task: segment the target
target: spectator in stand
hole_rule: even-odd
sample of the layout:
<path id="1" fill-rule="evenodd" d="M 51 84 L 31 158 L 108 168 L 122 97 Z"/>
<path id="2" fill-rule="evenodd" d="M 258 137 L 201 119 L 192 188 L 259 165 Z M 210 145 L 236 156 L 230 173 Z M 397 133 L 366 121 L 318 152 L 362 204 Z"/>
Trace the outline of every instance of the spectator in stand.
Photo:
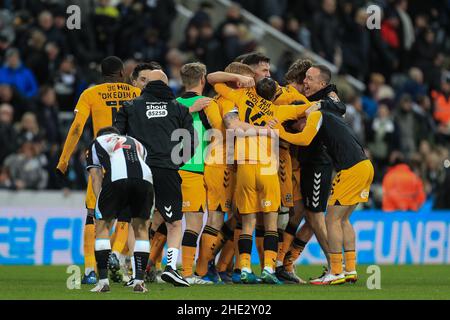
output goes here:
<path id="1" fill-rule="evenodd" d="M 67 111 L 73 111 L 77 100 L 79 96 L 84 89 L 85 88 L 85 84 L 80 77 L 76 68 L 75 61 L 73 56 L 67 56 L 63 58 L 63 59 L 55 76 L 54 81 L 54 87 L 56 92 L 58 103 L 62 110 Z"/>
<path id="2" fill-rule="evenodd" d="M 367 131 L 367 138 L 368 148 L 372 156 L 375 169 L 375 181 L 380 181 L 385 169 L 389 162 L 389 156 L 393 150 L 398 150 L 400 138 L 398 132 L 398 127 L 390 113 L 389 107 L 385 104 L 381 103 L 378 109 L 378 114 L 372 122 Z"/>
<path id="3" fill-rule="evenodd" d="M 22 117 L 21 121 L 17 124 L 16 129 L 18 133 L 19 139 L 21 141 L 33 141 L 37 136 L 40 140 L 43 136 L 43 134 L 36 117 L 35 113 L 31 112 L 26 112 Z"/>
<path id="4" fill-rule="evenodd" d="M 46 59 L 48 62 L 46 66 L 47 68 L 47 78 L 48 82 L 46 83 L 52 83 L 55 75 L 61 62 L 60 48 L 58 47 L 56 43 L 52 42 L 48 42 L 45 47 L 45 51 L 47 56 Z"/>
<path id="5" fill-rule="evenodd" d="M 45 45 L 47 40 L 45 35 L 42 31 L 38 30 L 33 30 L 31 33 L 30 39 L 28 43 L 27 55 L 25 59 L 25 63 L 31 70 L 35 76 L 39 86 L 49 81 L 48 66 L 49 62 L 48 57 L 45 50 Z"/>
<path id="6" fill-rule="evenodd" d="M 116 33 L 118 28 L 119 16 L 119 12 L 116 7 L 111 4 L 111 0 L 97 0 L 95 10 L 94 19 L 93 19 L 95 28 L 96 40 L 97 47 L 103 56 L 108 56 L 114 54 L 115 45 L 114 41 Z"/>
<path id="7" fill-rule="evenodd" d="M 341 26 L 336 13 L 336 0 L 322 0 L 321 10 L 314 14 L 312 23 L 311 32 L 312 47 L 314 51 L 327 60 L 334 63 L 337 56 L 340 50 L 340 45 L 339 41 L 340 37 L 340 26 Z"/>
<path id="8" fill-rule="evenodd" d="M 7 50 L 5 56 L 6 62 L 4 66 L 0 70 L 0 83 L 6 83 L 15 86 L 19 91 L 23 95 L 28 98 L 31 98 L 36 96 L 38 90 L 38 86 L 35 78 L 31 70 L 24 66 L 21 61 L 19 51 L 15 48 L 11 48 Z"/>
<path id="9" fill-rule="evenodd" d="M 422 180 L 417 176 L 405 162 L 403 156 L 399 153 L 394 155 L 392 165 L 384 177 L 382 185 L 383 191 L 382 209 L 387 212 L 396 211 L 409 211 L 407 210 L 418 211 L 421 207 L 426 199 Z"/>
<path id="10" fill-rule="evenodd" d="M 348 100 L 350 101 L 346 106 L 345 122 L 349 124 L 356 134 L 361 144 L 366 145 L 365 129 L 367 120 L 367 115 L 363 112 L 361 97 L 356 94 Z"/>
<path id="11" fill-rule="evenodd" d="M 30 102 L 24 97 L 19 93 L 17 89 L 8 84 L 2 83 L 0 81 L 0 103 L 6 103 L 12 105 L 14 112 L 14 121 L 20 120 L 23 114 L 31 109 Z"/>
<path id="12" fill-rule="evenodd" d="M 35 137 L 31 140 L 24 140 L 18 152 L 10 155 L 5 159 L 0 178 L 0 187 L 16 190 L 30 189 L 39 190 L 46 188 L 48 179 L 48 173 L 45 168 L 47 165 L 47 160 L 41 149 L 41 145 L 42 141 L 37 137 Z"/>
<path id="13" fill-rule="evenodd" d="M 143 20 L 141 17 L 143 9 L 143 5 L 132 0 L 122 0 L 117 6 L 119 13 L 119 19 L 116 37 L 115 38 L 115 54 L 123 59 L 129 58 L 133 56 L 134 52 L 133 48 L 136 48 L 136 43 L 140 37 L 136 37 L 136 34 L 140 34 L 145 29 Z"/>
<path id="14" fill-rule="evenodd" d="M 158 30 L 149 28 L 145 32 L 140 42 L 138 49 L 143 61 L 160 61 L 163 63 L 166 55 L 168 51 L 168 48 L 165 42 L 160 39 Z"/>
<path id="15" fill-rule="evenodd" d="M 39 100 L 37 104 L 36 112 L 37 116 L 38 124 L 43 130 L 43 134 L 50 148 L 57 149 L 62 142 L 61 129 L 59 124 L 58 113 L 59 109 L 58 108 L 55 90 L 49 86 L 43 86 L 40 90 L 39 96 Z"/>
<path id="16" fill-rule="evenodd" d="M 172 30 L 171 26 L 177 15 L 176 5 L 174 0 L 137 0 L 144 4 L 144 13 L 145 15 L 143 20 L 147 25 L 145 27 L 155 29 L 157 30 L 161 40 L 166 43 L 170 40 Z"/>
<path id="17" fill-rule="evenodd" d="M 346 29 L 342 38 L 343 72 L 348 73 L 361 80 L 363 80 L 368 70 L 369 66 L 367 57 L 370 51 L 370 30 L 367 29 L 366 23 L 368 16 L 364 8 L 360 8 L 355 12 L 355 17 L 351 20 L 352 14 L 345 15 L 346 19 L 344 20 Z"/>
<path id="18" fill-rule="evenodd" d="M 413 110 L 413 102 L 412 98 L 408 94 L 404 94 L 399 101 L 398 107 L 396 108 L 394 118 L 396 123 L 398 124 L 400 138 L 400 152 L 401 150 L 408 160 L 412 154 L 417 150 L 416 145 L 417 138 L 416 137 L 419 119 L 418 118 Z"/>
<path id="19" fill-rule="evenodd" d="M 285 28 L 284 32 L 291 38 L 298 42 L 306 48 L 311 50 L 311 33 L 304 23 L 301 23 L 294 15 L 289 15 L 287 19 L 286 18 Z"/>
<path id="20" fill-rule="evenodd" d="M 5 158 L 16 151 L 17 147 L 17 134 L 13 126 L 14 110 L 12 106 L 8 104 L 4 103 L 0 105 L 0 146 L 1 144 L 0 153 L 0 168 Z"/>
<path id="21" fill-rule="evenodd" d="M 214 34 L 214 30 L 211 24 L 206 23 L 199 28 L 200 32 L 198 40 L 198 45 L 195 52 L 196 54 L 196 58 L 204 62 L 207 68 L 208 72 L 213 72 L 223 70 L 224 61 L 222 58 L 222 50 L 220 42 L 215 38 Z"/>
<path id="22" fill-rule="evenodd" d="M 440 129 L 441 133 L 446 133 L 444 134 L 450 133 L 450 71 L 444 75 L 444 76 L 441 82 L 441 86 L 439 91 L 433 91 L 432 95 L 434 106 L 434 117 L 438 124 Z"/>
<path id="23" fill-rule="evenodd" d="M 370 78 L 367 88 L 367 92 L 362 98 L 363 108 L 366 113 L 369 117 L 369 118 L 373 119 L 377 113 L 378 104 L 379 98 L 379 93 L 380 89 L 384 86 L 385 82 L 385 78 L 382 74 L 378 73 L 371 73 Z"/>
<path id="24" fill-rule="evenodd" d="M 426 95 L 428 91 L 427 86 L 424 82 L 423 72 L 417 67 L 413 67 L 409 69 L 409 76 L 397 94 L 399 96 L 403 94 L 409 94 L 415 101 L 420 96 Z"/>
<path id="25" fill-rule="evenodd" d="M 38 17 L 38 25 L 39 29 L 43 32 L 47 41 L 53 42 L 57 44 L 59 48 L 65 50 L 66 46 L 66 40 L 63 32 L 59 29 L 55 27 L 53 14 L 49 11 L 45 10 L 40 13 Z"/>
<path id="26" fill-rule="evenodd" d="M 188 23 L 187 28 L 188 29 L 190 28 L 189 27 L 193 26 L 199 29 L 203 26 L 206 25 L 211 25 L 212 21 L 211 20 L 211 9 L 213 9 L 213 5 L 209 2 L 205 1 L 201 1 L 199 5 L 199 9 L 195 12 L 193 16 Z"/>
<path id="27" fill-rule="evenodd" d="M 173 48 L 174 49 L 170 49 L 166 56 L 167 69 L 165 69 L 168 77 L 169 77 L 169 86 L 172 90 L 177 97 L 181 91 L 182 87 L 182 83 L 180 73 L 181 67 L 186 63 L 186 59 L 183 53 L 177 49 Z"/>

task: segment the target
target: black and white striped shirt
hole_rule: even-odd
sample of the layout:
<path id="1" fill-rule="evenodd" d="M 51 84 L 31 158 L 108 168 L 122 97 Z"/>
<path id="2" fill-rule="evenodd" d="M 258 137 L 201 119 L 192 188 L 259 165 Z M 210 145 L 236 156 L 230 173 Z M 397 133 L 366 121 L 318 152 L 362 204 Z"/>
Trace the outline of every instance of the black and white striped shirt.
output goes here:
<path id="1" fill-rule="evenodd" d="M 107 134 L 96 138 L 91 144 L 86 154 L 87 162 L 87 170 L 94 167 L 103 168 L 104 172 L 103 185 L 119 180 L 129 178 L 142 179 L 147 181 L 153 183 L 151 170 L 145 162 L 147 151 L 139 141 L 129 136 L 123 136 L 115 134 Z"/>

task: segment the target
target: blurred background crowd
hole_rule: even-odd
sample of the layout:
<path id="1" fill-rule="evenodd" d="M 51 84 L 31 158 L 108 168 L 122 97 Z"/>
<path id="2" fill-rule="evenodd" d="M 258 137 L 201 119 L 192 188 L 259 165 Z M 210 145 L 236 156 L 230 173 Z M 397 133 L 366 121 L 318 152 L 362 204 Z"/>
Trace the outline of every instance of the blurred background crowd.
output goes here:
<path id="1" fill-rule="evenodd" d="M 117 55 L 125 61 L 126 71 L 128 76 L 139 61 L 158 61 L 170 77 L 170 85 L 177 95 L 182 91 L 179 71 L 184 62 L 203 61 L 210 72 L 221 70 L 238 55 L 257 50 L 270 55 L 270 48 L 266 48 L 242 17 L 243 7 L 276 29 L 337 66 L 340 74 L 349 74 L 365 83 L 366 91 L 360 92 L 343 83 L 337 83 L 340 98 L 347 103 L 346 119 L 356 132 L 374 163 L 376 171 L 371 207 L 382 207 L 382 186 L 389 188 L 393 181 L 401 180 L 415 193 L 414 184 L 423 189 L 424 197 L 432 198 L 435 208 L 450 208 L 450 54 L 450 0 L 444 0 L 380 0 L 376 1 L 354 0 L 242 0 L 234 2 L 223 15 L 223 21 L 217 25 L 212 24 L 211 11 L 216 1 L 198 1 L 198 8 L 185 26 L 173 26 L 177 13 L 175 0 L 86 0 L 74 1 L 81 7 L 82 27 L 78 31 L 66 28 L 67 6 L 73 2 L 61 0 L 0 0 L 0 189 L 58 189 L 62 187 L 53 172 L 67 131 L 73 117 L 72 112 L 81 91 L 100 81 L 98 64 L 106 55 Z M 91 136 L 89 124 L 70 166 L 68 189 L 83 189 L 86 185 L 83 151 Z M 279 61 L 272 61 L 272 76 L 281 83 L 288 66 L 299 56 L 287 51 Z M 368 16 L 366 8 L 370 3 L 382 7 L 381 28 L 371 30 L 366 27 Z M 173 32 L 183 33 L 182 41 L 174 41 Z"/>

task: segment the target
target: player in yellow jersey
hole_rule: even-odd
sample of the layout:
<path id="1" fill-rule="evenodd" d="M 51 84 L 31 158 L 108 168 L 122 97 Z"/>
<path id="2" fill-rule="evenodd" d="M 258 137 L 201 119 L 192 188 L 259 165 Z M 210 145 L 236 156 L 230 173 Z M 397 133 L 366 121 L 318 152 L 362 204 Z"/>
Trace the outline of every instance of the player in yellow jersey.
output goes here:
<path id="1" fill-rule="evenodd" d="M 303 250 L 307 243 L 313 235 L 313 231 L 308 221 L 303 224 L 296 237 L 296 231 L 301 221 L 305 216 L 305 208 L 303 204 L 300 189 L 300 164 L 298 158 L 302 154 L 299 154 L 299 148 L 280 139 L 280 167 L 283 160 L 286 164 L 286 175 L 291 175 L 291 185 L 288 184 L 286 179 L 284 187 L 281 180 L 280 182 L 281 186 L 282 200 L 287 192 L 292 189 L 293 205 L 290 209 L 289 216 L 283 212 L 280 212 L 278 220 L 279 244 L 280 242 L 276 264 L 276 271 L 277 277 L 285 283 L 307 283 L 295 274 L 292 262 L 283 267 L 283 263 L 286 255 L 295 239 L 295 247 L 290 252 L 288 259 L 289 262 L 296 260 Z M 306 75 L 306 71 L 312 66 L 312 61 L 298 58 L 289 68 L 285 76 L 286 86 L 278 86 L 274 104 L 302 104 L 309 101 L 303 94 L 303 81 Z M 295 122 L 291 121 L 285 124 L 285 128 L 289 130 L 298 130 L 299 120 Z"/>
<path id="2" fill-rule="evenodd" d="M 227 157 L 230 146 L 226 138 L 227 130 L 234 130 L 239 129 L 245 131 L 250 129 L 256 132 L 262 129 L 239 120 L 239 117 L 224 117 L 235 108 L 235 104 L 222 96 L 218 95 L 207 109 L 215 105 L 219 108 L 223 121 L 220 133 L 213 137 L 205 162 L 205 171 L 204 175 L 207 192 L 208 220 L 202 234 L 199 256 L 197 263 L 197 274 L 208 280 L 217 282 L 218 276 L 213 263 L 209 264 L 212 268 L 208 271 L 208 264 L 227 242 L 231 242 L 224 249 L 219 260 L 219 275 L 222 281 L 227 282 L 232 281 L 226 272 L 229 260 L 233 255 L 234 230 L 236 223 L 235 219 L 232 215 L 232 204 L 235 182 L 235 174 L 234 157 Z M 218 72 L 208 75 L 208 81 L 215 83 L 218 78 L 233 87 L 237 82 L 241 86 L 253 87 L 254 81 L 248 80 L 254 78 L 254 72 L 250 67 L 241 63 L 233 62 L 222 72 Z M 229 220 L 224 224 L 224 213 L 228 213 Z M 233 141 L 231 147 L 235 146 Z"/>
<path id="3" fill-rule="evenodd" d="M 104 83 L 92 87 L 85 90 L 81 95 L 75 109 L 75 117 L 69 131 L 56 169 L 58 174 L 62 176 L 66 174 L 69 161 L 82 134 L 84 126 L 89 117 L 92 117 L 93 129 L 93 134 L 95 138 L 98 130 L 104 127 L 111 126 L 117 112 L 124 102 L 132 99 L 140 95 L 140 89 L 124 83 L 123 74 L 123 62 L 118 58 L 113 55 L 104 59 L 101 64 L 101 69 Z M 94 247 L 95 239 L 94 212 L 96 201 L 92 188 L 92 183 L 90 177 L 86 194 L 86 200 L 87 216 L 85 225 L 84 238 L 85 272 L 83 283 L 90 284 L 96 284 Z M 120 240 L 122 247 L 119 251 L 121 251 L 127 240 L 128 234 L 128 225 L 121 224 L 118 229 L 125 231 L 117 233 L 116 242 Z M 117 258 L 112 266 L 114 271 L 118 271 L 120 267 Z"/>
<path id="4" fill-rule="evenodd" d="M 254 283 L 257 279 L 251 271 L 250 256 L 252 244 L 252 236 L 255 226 L 257 213 L 264 213 L 263 217 L 265 226 L 264 241 L 264 269 L 261 276 L 262 280 L 267 283 L 280 283 L 274 274 L 278 243 L 277 224 L 278 210 L 280 206 L 280 189 L 277 171 L 277 158 L 272 145 L 276 140 L 260 137 L 237 137 L 236 150 L 238 160 L 244 160 L 243 164 L 238 164 L 236 183 L 236 205 L 242 217 L 242 233 L 239 239 L 239 257 L 241 269 L 241 281 L 245 283 Z M 221 95 L 234 102 L 238 106 L 235 111 L 241 120 L 254 125 L 265 126 L 272 118 L 278 118 L 281 122 L 301 117 L 311 104 L 305 104 L 301 106 L 276 106 L 270 101 L 275 97 L 276 89 L 276 84 L 271 78 L 263 78 L 257 82 L 256 88 L 234 90 L 222 84 L 217 84 L 213 87 Z"/>

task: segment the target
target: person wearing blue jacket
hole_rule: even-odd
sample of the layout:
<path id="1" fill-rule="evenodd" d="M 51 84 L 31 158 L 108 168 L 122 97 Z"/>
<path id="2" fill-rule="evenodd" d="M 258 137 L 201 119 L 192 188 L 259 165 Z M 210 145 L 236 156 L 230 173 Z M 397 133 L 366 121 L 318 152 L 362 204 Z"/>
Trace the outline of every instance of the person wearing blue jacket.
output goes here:
<path id="1" fill-rule="evenodd" d="M 0 68 L 0 83 L 4 83 L 9 84 L 16 87 L 20 93 L 28 98 L 32 98 L 36 96 L 38 92 L 38 85 L 32 71 L 22 64 L 20 58 L 19 51 L 15 48 L 11 48 L 6 51 L 5 56 L 5 60 L 6 62 L 4 66 Z"/>

